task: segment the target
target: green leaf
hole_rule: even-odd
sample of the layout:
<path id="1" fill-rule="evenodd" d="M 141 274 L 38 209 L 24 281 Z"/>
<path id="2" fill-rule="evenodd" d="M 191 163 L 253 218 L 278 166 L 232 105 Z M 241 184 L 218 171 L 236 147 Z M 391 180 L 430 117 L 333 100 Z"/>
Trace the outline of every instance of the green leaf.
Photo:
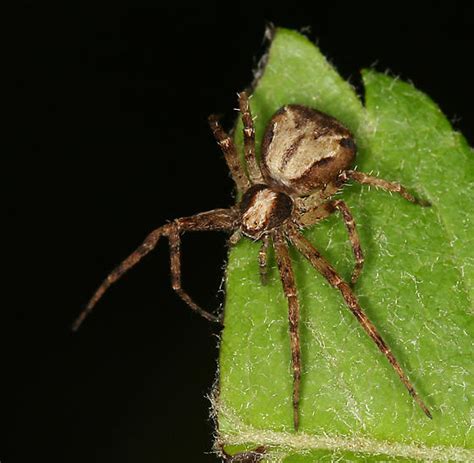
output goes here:
<path id="1" fill-rule="evenodd" d="M 365 108 L 351 86 L 341 78 L 312 43 L 296 32 L 278 28 L 269 50 L 268 62 L 251 98 L 258 143 L 272 114 L 284 104 L 299 103 L 331 114 L 353 131 L 358 145 L 357 167 L 361 171 L 374 173 L 387 180 L 398 181 L 415 194 L 432 202 L 432 208 L 422 208 L 389 193 L 355 185 L 345 187 L 342 195 L 354 214 L 366 259 L 363 274 L 354 289 L 365 311 L 381 332 L 434 416 L 430 421 L 415 404 L 393 370 L 350 313 L 339 294 L 293 249 L 292 254 L 301 304 L 302 379 L 300 431 L 294 432 L 292 420 L 292 379 L 286 302 L 273 259 L 269 285 L 260 285 L 257 257 L 259 244 L 243 238 L 230 254 L 227 272 L 225 323 L 221 344 L 219 393 L 216 399 L 220 441 L 231 450 L 267 445 L 271 461 L 304 462 L 341 460 L 356 461 L 474 460 L 472 416 L 473 389 L 472 384 L 472 300 L 474 296 L 474 248 L 473 239 L 474 155 L 460 134 L 455 132 L 439 109 L 429 98 L 405 82 L 370 70 L 363 73 L 366 96 Z M 347 280 L 354 265 L 346 230 L 337 213 L 304 233 Z M 235 136 L 241 146 L 241 124 Z"/>

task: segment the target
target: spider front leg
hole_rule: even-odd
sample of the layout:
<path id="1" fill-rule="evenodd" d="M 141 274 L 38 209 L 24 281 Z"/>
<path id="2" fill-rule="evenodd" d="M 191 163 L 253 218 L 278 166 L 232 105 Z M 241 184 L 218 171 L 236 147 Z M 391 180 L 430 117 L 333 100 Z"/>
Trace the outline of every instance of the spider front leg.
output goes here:
<path id="1" fill-rule="evenodd" d="M 416 198 L 407 191 L 405 187 L 395 182 L 390 182 L 386 180 L 360 172 L 351 170 L 348 170 L 341 173 L 339 177 L 342 181 L 346 181 L 348 179 L 352 179 L 359 183 L 377 187 L 387 191 L 398 193 L 405 199 L 411 202 L 419 205 L 423 207 L 427 207 L 432 206 L 430 202 L 426 200 Z"/>
<path id="2" fill-rule="evenodd" d="M 173 222 L 160 227 L 150 233 L 141 245 L 110 273 L 96 291 L 86 306 L 72 325 L 72 330 L 76 331 L 110 286 L 118 280 L 130 269 L 136 265 L 144 257 L 156 247 L 160 238 L 164 235 L 170 239 L 171 259 L 171 267 L 173 286 L 183 300 L 193 309 L 209 320 L 219 322 L 218 318 L 200 309 L 181 288 L 180 280 L 179 243 L 179 232 L 192 231 L 225 231 L 230 232 L 234 231 L 238 213 L 233 209 L 217 209 L 188 217 L 177 219 Z M 178 239 L 175 237 L 178 232 Z"/>
<path id="3" fill-rule="evenodd" d="M 263 177 L 262 175 L 256 159 L 255 146 L 255 131 L 252 117 L 250 109 L 248 96 L 245 91 L 238 94 L 240 111 L 242 116 L 244 141 L 244 148 L 246 161 L 250 179 L 253 184 L 259 184 L 263 183 Z"/>
<path id="4" fill-rule="evenodd" d="M 139 262 L 144 257 L 155 248 L 160 238 L 167 235 L 169 231 L 170 225 L 168 224 L 154 230 L 148 235 L 140 246 L 114 269 L 112 271 L 101 284 L 87 304 L 86 306 L 73 323 L 72 328 L 73 331 L 77 331 L 85 319 L 93 309 L 97 303 L 112 284 L 116 282 L 125 273 Z"/>
<path id="5" fill-rule="evenodd" d="M 300 312 L 295 279 L 287 242 L 285 237 L 282 232 L 277 230 L 273 234 L 273 244 L 284 292 L 288 302 L 288 312 L 290 341 L 292 361 L 293 377 L 293 419 L 295 431 L 299 429 L 299 404 L 301 376 L 301 355 L 299 331 L 299 326 Z"/>
<path id="6" fill-rule="evenodd" d="M 184 302 L 193 310 L 209 321 L 214 322 L 220 322 L 220 318 L 206 311 L 193 301 L 191 297 L 183 290 L 181 283 L 181 241 L 180 234 L 181 228 L 178 220 L 171 224 L 171 228 L 168 235 L 170 254 L 170 264 L 172 287 L 173 289 Z"/>
<path id="7" fill-rule="evenodd" d="M 386 357 L 413 398 L 429 419 L 433 418 L 427 407 L 419 396 L 385 341 L 382 338 L 375 326 L 369 319 L 361 307 L 355 295 L 348 284 L 342 280 L 334 268 L 329 264 L 306 238 L 298 232 L 296 228 L 290 226 L 288 229 L 288 237 L 293 244 L 304 256 L 322 275 L 335 288 L 339 290 L 347 306 L 356 318 L 369 337 L 374 341 L 378 348 Z"/>
<path id="8" fill-rule="evenodd" d="M 239 191 L 242 192 L 246 191 L 250 186 L 250 182 L 245 173 L 240 161 L 239 156 L 232 138 L 224 131 L 216 115 L 211 115 L 208 119 L 210 127 L 216 140 L 223 152 L 224 156 L 232 177 Z"/>

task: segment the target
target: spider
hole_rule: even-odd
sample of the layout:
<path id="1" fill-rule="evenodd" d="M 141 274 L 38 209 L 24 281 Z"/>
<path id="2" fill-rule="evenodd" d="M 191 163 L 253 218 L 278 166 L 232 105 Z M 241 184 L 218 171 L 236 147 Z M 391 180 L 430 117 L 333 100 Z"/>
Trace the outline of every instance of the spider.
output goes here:
<path id="1" fill-rule="evenodd" d="M 207 320 L 220 323 L 219 318 L 198 306 L 181 286 L 180 254 L 181 234 L 190 231 L 223 231 L 231 234 L 230 243 L 234 244 L 242 237 L 261 242 L 259 265 L 262 283 L 266 282 L 268 249 L 273 246 L 284 293 L 287 298 L 293 382 L 292 402 L 294 429 L 298 430 L 301 371 L 300 336 L 299 331 L 300 309 L 295 278 L 289 253 L 289 244 L 293 245 L 331 285 L 340 292 L 345 303 L 367 334 L 390 363 L 409 393 L 427 416 L 432 419 L 430 411 L 417 393 L 387 344 L 364 312 L 351 288 L 361 274 L 364 258 L 352 213 L 344 200 L 331 198 L 350 180 L 397 193 L 410 202 L 423 206 L 429 206 L 428 202 L 415 198 L 402 185 L 350 169 L 356 155 L 356 147 L 352 133 L 333 117 L 305 106 L 294 104 L 285 105 L 273 115 L 265 130 L 261 150 L 261 162 L 257 162 L 255 151 L 255 132 L 247 92 L 241 92 L 238 97 L 243 126 L 246 170 L 242 165 L 233 140 L 223 129 L 217 117 L 213 115 L 208 118 L 214 136 L 222 151 L 241 200 L 234 206 L 227 209 L 217 209 L 174 220 L 152 231 L 138 248 L 107 276 L 74 323 L 73 330 L 77 329 L 108 288 L 153 249 L 161 237 L 167 237 L 169 242 L 172 287 L 185 303 Z M 335 269 L 303 235 L 301 230 L 317 223 L 336 211 L 340 213 L 345 224 L 353 251 L 355 262 L 350 284 L 344 280 Z"/>

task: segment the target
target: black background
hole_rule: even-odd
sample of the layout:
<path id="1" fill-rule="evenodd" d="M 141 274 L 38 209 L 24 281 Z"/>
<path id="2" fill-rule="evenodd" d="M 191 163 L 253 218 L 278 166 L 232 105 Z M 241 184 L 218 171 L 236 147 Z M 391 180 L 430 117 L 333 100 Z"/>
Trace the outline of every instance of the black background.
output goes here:
<path id="1" fill-rule="evenodd" d="M 168 255 L 165 243 L 109 292 L 77 334 L 70 333 L 70 323 L 107 272 L 133 249 L 149 231 L 173 218 L 232 204 L 232 185 L 221 155 L 206 125 L 209 113 L 222 113 L 229 128 L 235 116 L 236 92 L 250 84 L 253 69 L 263 49 L 262 40 L 266 22 L 297 29 L 309 26 L 311 36 L 343 75 L 361 91 L 359 69 L 372 65 L 413 81 L 417 87 L 430 95 L 473 145 L 474 141 L 472 75 L 474 12 L 471 2 L 378 2 L 371 5 L 292 1 L 285 5 L 257 2 L 208 2 L 185 6 L 176 1 L 164 6 L 128 6 L 123 3 L 68 6 L 36 2 L 20 7 L 12 20 L 15 31 L 7 45 L 15 60 L 6 70 L 14 76 L 15 109 L 9 118 L 14 124 L 14 149 L 4 152 L 4 207 L 8 236 L 4 239 L 7 301 L 2 308 L 2 411 L 2 420 L 9 430 L 1 435 L 0 462 L 98 462 L 217 461 L 210 455 L 212 426 L 208 418 L 209 403 L 205 398 L 215 378 L 218 329 L 191 312 L 174 293 L 169 284 Z M 184 241 L 184 285 L 202 306 L 216 309 L 222 301 L 220 286 L 225 258 L 225 237 L 217 234 L 188 235 Z"/>

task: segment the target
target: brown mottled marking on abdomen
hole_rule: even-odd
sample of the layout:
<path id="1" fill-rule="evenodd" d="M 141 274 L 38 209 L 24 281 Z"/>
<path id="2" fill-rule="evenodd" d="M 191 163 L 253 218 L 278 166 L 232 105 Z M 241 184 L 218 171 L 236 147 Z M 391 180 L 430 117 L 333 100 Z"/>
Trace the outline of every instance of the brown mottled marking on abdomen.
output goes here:
<path id="1" fill-rule="evenodd" d="M 261 168 L 266 182 L 271 186 L 281 189 L 290 194 L 304 195 L 309 194 L 329 183 L 343 170 L 350 166 L 355 155 L 355 145 L 345 142 L 341 143 L 342 140 L 352 140 L 352 134 L 335 119 L 327 115 L 303 106 L 295 105 L 288 105 L 277 111 L 268 125 L 262 143 L 262 157 Z"/>
<path id="2" fill-rule="evenodd" d="M 280 170 L 284 170 L 290 160 L 299 147 L 304 137 L 304 133 L 298 137 L 296 139 L 283 155 L 281 161 Z"/>

